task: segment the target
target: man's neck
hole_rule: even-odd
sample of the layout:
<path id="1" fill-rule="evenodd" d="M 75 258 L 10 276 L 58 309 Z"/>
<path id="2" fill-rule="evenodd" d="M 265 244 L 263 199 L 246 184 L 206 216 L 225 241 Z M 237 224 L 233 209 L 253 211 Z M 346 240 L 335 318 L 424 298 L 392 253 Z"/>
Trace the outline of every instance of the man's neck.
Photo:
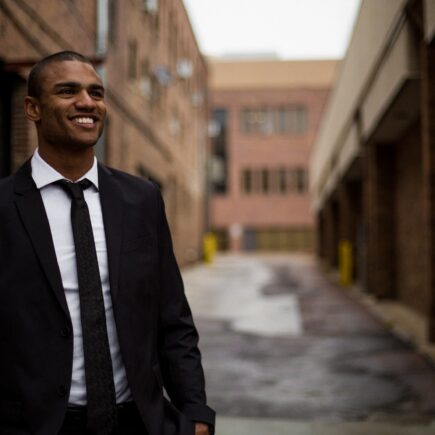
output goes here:
<path id="1" fill-rule="evenodd" d="M 92 168 L 94 161 L 94 153 L 93 148 L 88 148 L 79 152 L 49 152 L 51 151 L 40 147 L 38 151 L 42 159 L 66 178 L 73 181 L 78 180 Z"/>

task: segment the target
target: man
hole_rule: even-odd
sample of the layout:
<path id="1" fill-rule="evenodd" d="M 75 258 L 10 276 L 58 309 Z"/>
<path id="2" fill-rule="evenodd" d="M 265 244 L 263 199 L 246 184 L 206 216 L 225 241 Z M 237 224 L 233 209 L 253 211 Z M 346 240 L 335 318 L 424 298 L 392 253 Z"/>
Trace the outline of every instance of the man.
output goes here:
<path id="1" fill-rule="evenodd" d="M 213 432 L 214 413 L 205 403 L 204 379 L 198 347 L 198 337 L 184 293 L 181 277 L 174 257 L 162 199 L 158 190 L 152 183 L 97 164 L 93 148 L 103 130 L 106 113 L 103 84 L 90 62 L 78 53 L 62 51 L 37 62 L 30 73 L 25 108 L 26 116 L 36 125 L 38 145 L 33 157 L 14 175 L 0 182 L 0 434 L 68 435 L 140 435 L 205 435 Z M 171 400 L 163 398 L 163 386 Z"/>

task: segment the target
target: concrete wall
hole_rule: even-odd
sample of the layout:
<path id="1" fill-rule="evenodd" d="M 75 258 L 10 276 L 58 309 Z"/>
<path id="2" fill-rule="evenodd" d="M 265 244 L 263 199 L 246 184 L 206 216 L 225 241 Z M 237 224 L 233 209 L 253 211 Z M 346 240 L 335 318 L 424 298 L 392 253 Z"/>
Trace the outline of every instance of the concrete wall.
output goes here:
<path id="1" fill-rule="evenodd" d="M 350 140 L 357 111 L 362 99 L 366 98 L 373 80 L 373 75 L 383 57 L 381 57 L 390 33 L 392 33 L 400 17 L 405 0 L 365 0 L 362 4 L 345 60 L 341 63 L 337 84 L 333 90 L 326 110 L 315 146 L 310 164 L 311 180 L 311 188 L 314 195 L 314 201 L 315 207 L 319 207 L 324 198 L 324 193 L 323 189 L 327 186 L 329 177 L 334 177 L 333 170 L 336 169 L 334 162 L 347 146 L 353 146 L 354 141 Z M 354 158 L 359 151 L 359 147 L 353 150 Z M 340 168 L 341 174 L 348 168 Z"/>
<path id="2" fill-rule="evenodd" d="M 425 37 L 427 41 L 427 42 L 431 42 L 435 35 L 435 3 L 431 0 L 425 0 L 424 2 L 425 18 L 424 27 L 425 25 Z"/>
<path id="3" fill-rule="evenodd" d="M 330 267 L 344 268 L 345 260 L 337 258 L 340 247 L 344 241 L 350 241 L 353 255 L 353 276 L 364 290 L 379 299 L 387 299 L 393 301 L 414 315 L 419 314 L 427 326 L 426 334 L 429 340 L 435 341 L 435 276 L 434 261 L 435 233 L 434 204 L 435 144 L 434 101 L 435 47 L 432 37 L 434 18 L 433 2 L 421 0 L 396 1 L 388 0 L 363 0 L 359 15 L 339 79 L 331 95 L 318 139 L 315 143 L 311 161 L 311 185 L 314 198 L 313 207 L 317 210 L 321 259 Z M 359 198 L 350 202 L 348 193 L 349 185 L 359 186 L 353 193 Z"/>

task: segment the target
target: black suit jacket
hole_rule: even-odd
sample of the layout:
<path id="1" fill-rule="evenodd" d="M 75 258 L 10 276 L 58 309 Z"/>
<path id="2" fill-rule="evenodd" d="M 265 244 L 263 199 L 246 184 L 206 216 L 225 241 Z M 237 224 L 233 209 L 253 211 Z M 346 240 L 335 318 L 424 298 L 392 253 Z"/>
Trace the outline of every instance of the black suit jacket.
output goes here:
<path id="1" fill-rule="evenodd" d="M 193 420 L 214 424 L 214 413 L 206 404 L 200 353 L 197 346 L 198 337 L 184 293 L 182 281 L 173 252 L 171 239 L 159 190 L 148 181 L 99 165 L 99 186 L 107 243 L 110 284 L 115 318 L 122 355 L 131 391 L 149 435 L 176 434 L 184 435 L 193 434 Z M 72 371 L 73 346 L 72 327 L 48 221 L 41 196 L 32 179 L 29 161 L 13 176 L 0 180 L 0 434 L 13 434 L 56 435 L 61 425 L 66 411 Z M 163 385 L 171 399 L 171 403 L 163 398 Z"/>

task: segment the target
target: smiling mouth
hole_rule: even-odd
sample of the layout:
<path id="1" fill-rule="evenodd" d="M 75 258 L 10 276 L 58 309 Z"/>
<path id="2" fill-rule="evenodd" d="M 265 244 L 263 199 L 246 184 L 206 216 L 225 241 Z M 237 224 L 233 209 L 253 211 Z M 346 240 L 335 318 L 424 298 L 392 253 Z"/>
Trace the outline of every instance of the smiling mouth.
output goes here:
<path id="1" fill-rule="evenodd" d="M 76 117 L 72 119 L 73 122 L 78 125 L 85 127 L 90 127 L 94 126 L 97 120 L 95 118 L 87 116 L 82 116 L 80 117 Z"/>

